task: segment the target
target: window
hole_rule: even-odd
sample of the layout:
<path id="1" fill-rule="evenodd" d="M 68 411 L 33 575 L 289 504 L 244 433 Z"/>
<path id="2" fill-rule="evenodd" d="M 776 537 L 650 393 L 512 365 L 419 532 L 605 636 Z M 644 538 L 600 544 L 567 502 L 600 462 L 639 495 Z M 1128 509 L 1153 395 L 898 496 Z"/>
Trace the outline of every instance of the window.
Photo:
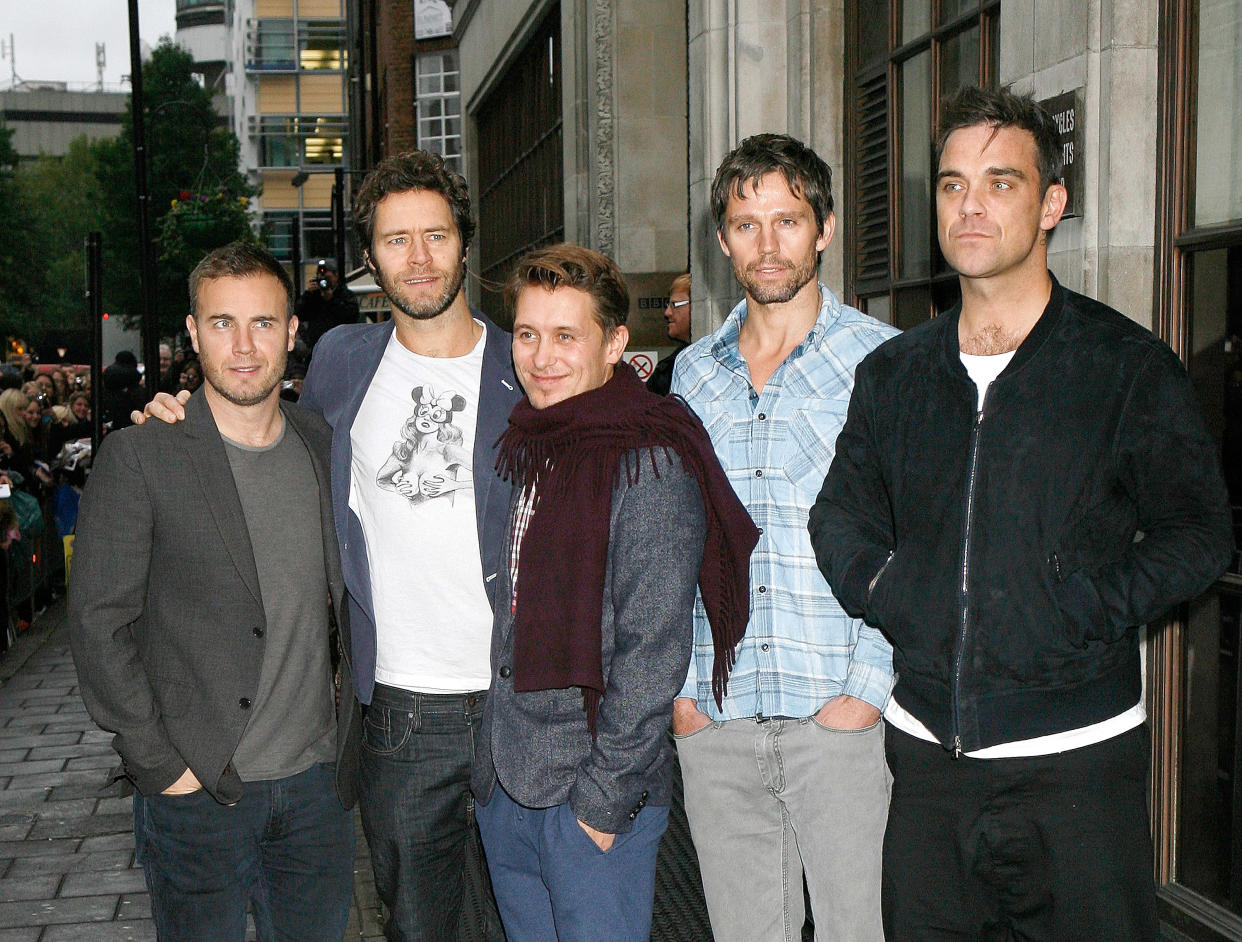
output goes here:
<path id="1" fill-rule="evenodd" d="M 564 203 L 559 6 L 555 5 L 493 91 L 477 110 L 476 121 L 479 150 L 478 198 L 480 222 L 478 240 L 482 283 L 502 284 L 516 260 L 529 249 L 564 239 Z M 484 291 L 483 311 L 503 324 L 506 320 L 500 292 Z"/>
<path id="2" fill-rule="evenodd" d="M 1162 0 L 1160 14 L 1160 118 L 1157 211 L 1157 328 L 1186 362 L 1210 431 L 1216 435 L 1234 511 L 1235 539 L 1242 539 L 1242 105 L 1242 0 Z M 1236 553 L 1231 568 L 1213 587 L 1152 634 L 1149 679 L 1153 733 L 1153 820 L 1162 916 L 1195 938 L 1241 938 L 1242 930 L 1242 563 Z"/>
<path id="3" fill-rule="evenodd" d="M 418 147 L 441 155 L 452 169 L 461 170 L 461 102 L 458 52 L 454 49 L 418 54 L 416 60 L 416 111 Z"/>
<path id="4" fill-rule="evenodd" d="M 340 20 L 302 20 L 265 18 L 248 21 L 246 65 L 247 71 L 340 71 L 345 68 L 344 27 Z"/>
<path id="5" fill-rule="evenodd" d="M 331 212 L 326 210 L 280 211 L 265 211 L 262 222 L 262 235 L 270 251 L 281 263 L 292 264 L 295 258 L 294 241 L 297 233 L 301 233 L 297 256 L 302 263 L 319 258 L 335 258 L 335 246 Z"/>
<path id="6" fill-rule="evenodd" d="M 956 303 L 958 282 L 940 255 L 936 240 L 933 198 L 933 134 L 940 99 L 966 84 L 994 85 L 997 71 L 999 0 L 849 0 L 847 10 L 847 91 L 848 113 L 843 220 L 847 247 L 846 288 L 864 310 L 905 329 Z"/>
<path id="7" fill-rule="evenodd" d="M 298 25 L 299 53 L 299 66 L 304 71 L 319 70 L 341 71 L 345 66 L 344 33 L 343 24 L 338 20 L 333 21 L 300 21 Z"/>
<path id="8" fill-rule="evenodd" d="M 258 139 L 261 166 L 265 168 L 292 167 L 307 165 L 342 165 L 347 120 L 342 116 L 309 116 L 261 114 L 250 117 L 250 134 Z"/>

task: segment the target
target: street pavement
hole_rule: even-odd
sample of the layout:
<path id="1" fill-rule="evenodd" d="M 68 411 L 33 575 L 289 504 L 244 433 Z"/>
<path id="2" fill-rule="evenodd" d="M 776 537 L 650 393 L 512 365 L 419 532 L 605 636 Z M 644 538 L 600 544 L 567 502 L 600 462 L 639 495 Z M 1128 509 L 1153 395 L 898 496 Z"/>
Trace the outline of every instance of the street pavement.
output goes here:
<path id="1" fill-rule="evenodd" d="M 111 735 L 94 726 L 79 695 L 61 598 L 39 616 L 10 649 L 0 654 L 0 942 L 152 942 L 156 939 L 143 873 L 134 863 L 132 798 L 122 794 L 121 783 L 104 784 L 118 760 L 110 745 Z M 686 823 L 677 775 L 669 828 L 664 837 L 657 871 L 652 942 L 710 942 L 698 868 Z M 345 940 L 382 940 L 383 934 L 366 844 L 356 812 L 357 842 L 353 904 Z M 464 886 L 461 940 L 472 942 L 482 937 L 477 886 Z M 246 939 L 255 939 L 252 925 Z"/>
<path id="2" fill-rule="evenodd" d="M 134 865 L 131 798 L 122 795 L 121 784 L 103 785 L 111 769 L 118 765 L 108 734 L 95 727 L 79 697 L 61 600 L 43 613 L 9 650 L 0 655 L 0 942 L 154 942 L 156 937 L 142 870 Z M 367 849 L 359 827 L 355 872 L 355 891 L 346 940 L 381 940 L 382 936 Z"/>

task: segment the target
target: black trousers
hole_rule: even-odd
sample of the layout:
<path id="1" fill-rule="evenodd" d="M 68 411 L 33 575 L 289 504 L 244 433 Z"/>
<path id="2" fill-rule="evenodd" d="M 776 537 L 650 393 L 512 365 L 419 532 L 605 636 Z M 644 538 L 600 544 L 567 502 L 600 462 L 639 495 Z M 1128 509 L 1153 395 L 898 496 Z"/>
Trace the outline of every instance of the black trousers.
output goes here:
<path id="1" fill-rule="evenodd" d="M 962 939 L 1141 942 L 1159 939 L 1147 804 L 1149 733 L 1144 725 L 1104 742 L 1052 756 L 1008 759 L 953 759 L 949 751 L 888 726 L 885 753 L 894 780 L 885 840 L 882 890 L 884 927 L 888 942 Z"/>

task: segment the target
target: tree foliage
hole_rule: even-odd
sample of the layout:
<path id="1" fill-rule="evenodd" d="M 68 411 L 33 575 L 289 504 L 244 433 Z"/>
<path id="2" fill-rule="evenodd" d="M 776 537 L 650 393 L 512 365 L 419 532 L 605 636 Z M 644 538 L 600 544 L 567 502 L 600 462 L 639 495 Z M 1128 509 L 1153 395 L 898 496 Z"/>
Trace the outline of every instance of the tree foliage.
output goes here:
<path id="1" fill-rule="evenodd" d="M 138 233 L 131 100 L 118 138 L 74 141 L 66 155 L 18 162 L 9 131 L 0 126 L 0 214 L 11 237 L 0 239 L 0 334 L 22 335 L 41 328 L 88 327 L 84 297 L 84 237 L 92 229 L 103 233 L 103 300 L 106 311 L 122 315 L 129 326 L 139 326 L 145 310 Z M 147 142 L 148 220 L 157 270 L 159 335 L 172 337 L 183 330 L 188 307 L 186 280 L 189 272 L 207 250 L 235 239 L 253 240 L 247 201 L 255 193 L 238 169 L 239 143 L 212 108 L 211 94 L 195 82 L 191 55 L 165 38 L 143 65 L 144 115 Z"/>
<path id="2" fill-rule="evenodd" d="M 149 232 L 155 243 L 160 335 L 172 335 L 182 330 L 188 309 L 186 282 L 189 271 L 205 251 L 237 238 L 252 238 L 243 200 L 255 193 L 238 169 L 239 141 L 213 111 L 210 93 L 195 82 L 191 55 L 165 38 L 143 66 L 144 119 L 147 140 L 148 214 Z M 126 112 L 119 138 L 95 142 L 96 176 L 100 187 L 105 266 L 103 289 L 107 305 L 134 324 L 146 309 L 142 290 L 133 157 L 134 130 L 132 103 Z M 229 225 L 215 225 L 207 232 L 196 230 L 184 208 L 165 221 L 173 207 L 186 203 L 185 193 L 243 210 L 229 214 Z"/>
<path id="3" fill-rule="evenodd" d="M 39 296 L 39 274 L 31 269 L 33 256 L 27 235 L 32 223 L 29 201 L 24 198 L 17 172 L 18 156 L 11 143 L 13 130 L 0 126 L 0 218 L 4 219 L 10 235 L 0 240 L 0 335 L 13 334 L 21 325 L 34 300 Z"/>

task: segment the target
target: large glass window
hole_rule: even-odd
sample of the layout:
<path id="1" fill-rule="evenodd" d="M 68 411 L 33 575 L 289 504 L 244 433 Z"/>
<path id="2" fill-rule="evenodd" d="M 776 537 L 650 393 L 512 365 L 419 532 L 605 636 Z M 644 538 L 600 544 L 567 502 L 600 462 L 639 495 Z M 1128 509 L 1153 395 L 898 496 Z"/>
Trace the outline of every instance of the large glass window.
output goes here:
<path id="1" fill-rule="evenodd" d="M 479 218 L 479 255 L 483 285 L 502 285 L 516 259 L 532 248 L 564 239 L 564 189 L 562 129 L 562 99 L 559 6 L 553 6 L 530 40 L 477 111 Z M 499 291 L 484 290 L 483 311 L 502 323 L 507 319 Z"/>
<path id="2" fill-rule="evenodd" d="M 1232 0 L 1202 0 L 1199 11 L 1198 82 L 1196 137 L 1197 148 L 1196 167 L 1200 170 L 1196 179 L 1194 222 L 1196 226 L 1207 226 L 1242 219 L 1242 108 L 1237 107 L 1242 91 L 1242 5 Z"/>
<path id="3" fill-rule="evenodd" d="M 1164 0 L 1161 4 L 1160 148 L 1157 244 L 1157 322 L 1159 331 L 1184 358 L 1210 431 L 1217 439 L 1233 510 L 1235 542 L 1242 539 L 1242 101 L 1242 0 Z M 1194 939 L 1242 939 L 1242 566 L 1236 552 L 1228 572 L 1208 591 L 1154 630 L 1151 657 L 1153 738 L 1153 816 L 1162 916 Z"/>
<path id="4" fill-rule="evenodd" d="M 847 11 L 847 99 L 849 103 L 844 224 L 847 249 L 846 291 L 862 308 L 903 328 L 920 322 L 957 302 L 957 279 L 944 263 L 936 242 L 933 194 L 933 135 L 940 99 L 966 84 L 992 85 L 996 81 L 998 44 L 995 39 L 1001 4 L 996 0 L 848 0 Z"/>

